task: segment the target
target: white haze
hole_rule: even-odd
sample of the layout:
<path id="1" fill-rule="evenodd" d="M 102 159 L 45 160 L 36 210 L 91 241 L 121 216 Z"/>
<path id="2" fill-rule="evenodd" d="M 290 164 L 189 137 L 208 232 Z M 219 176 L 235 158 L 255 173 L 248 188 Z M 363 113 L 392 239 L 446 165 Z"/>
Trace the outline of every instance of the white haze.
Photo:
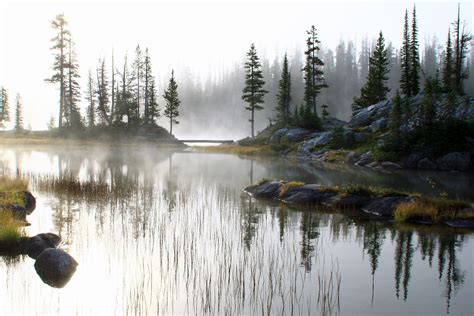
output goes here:
<path id="1" fill-rule="evenodd" d="M 297 3 L 285 1 L 199 2 L 135 2 L 89 1 L 82 3 L 69 1 L 29 2 L 0 0 L 0 85 L 4 85 L 10 93 L 10 99 L 13 104 L 16 93 L 20 93 L 23 99 L 25 127 L 29 125 L 34 129 L 44 129 L 51 116 L 58 117 L 58 95 L 56 86 L 45 83 L 44 79 L 51 75 L 52 56 L 49 50 L 54 32 L 50 27 L 50 22 L 58 13 L 64 13 L 75 42 L 82 77 L 81 86 L 84 90 L 88 69 L 95 70 L 98 59 L 105 57 L 108 64 L 113 49 L 119 67 L 127 50 L 131 60 L 136 44 L 149 48 L 154 71 L 162 90 L 172 68 L 176 69 L 178 82 L 186 69 L 203 83 L 210 76 L 215 80 L 226 70 L 242 60 L 251 43 L 255 43 L 259 54 L 267 56 L 271 60 L 287 51 L 291 54 L 298 47 L 303 47 L 307 29 L 313 24 L 317 27 L 322 45 L 334 49 L 340 39 L 353 39 L 358 45 L 363 37 L 375 38 L 380 30 L 384 31 L 385 38 L 397 47 L 401 44 L 403 16 L 406 8 L 410 13 L 414 3 L 410 1 L 331 2 L 307 1 Z M 420 47 L 424 46 L 424 40 L 437 36 L 441 44 L 445 42 L 447 30 L 456 17 L 457 1 L 423 2 L 416 3 L 418 16 Z M 175 127 L 177 136 L 196 138 L 218 133 L 223 138 L 236 138 L 235 132 L 229 130 L 205 131 L 200 135 L 186 133 L 187 126 L 180 125 Z M 472 2 L 461 3 L 463 17 L 472 33 Z"/>

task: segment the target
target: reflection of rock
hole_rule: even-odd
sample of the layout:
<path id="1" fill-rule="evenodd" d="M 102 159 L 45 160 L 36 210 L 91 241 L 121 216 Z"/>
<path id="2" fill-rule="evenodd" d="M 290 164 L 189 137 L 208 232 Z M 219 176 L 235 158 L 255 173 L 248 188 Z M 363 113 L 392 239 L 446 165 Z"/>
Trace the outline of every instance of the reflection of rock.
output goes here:
<path id="1" fill-rule="evenodd" d="M 31 193 L 27 191 L 23 191 L 23 195 L 25 203 L 25 209 L 28 215 L 32 213 L 36 206 L 36 200 L 34 196 Z"/>
<path id="2" fill-rule="evenodd" d="M 42 233 L 30 238 L 25 241 L 24 246 L 25 251 L 31 258 L 35 259 L 46 249 L 52 248 L 56 248 L 59 244 L 61 242 L 61 238 L 59 236 L 52 233 Z"/>
<path id="3" fill-rule="evenodd" d="M 64 287 L 69 281 L 75 272 L 78 264 L 72 256 L 60 249 L 51 248 L 43 251 L 38 257 L 35 263 L 35 269 L 43 282 L 53 287 L 60 288 Z"/>

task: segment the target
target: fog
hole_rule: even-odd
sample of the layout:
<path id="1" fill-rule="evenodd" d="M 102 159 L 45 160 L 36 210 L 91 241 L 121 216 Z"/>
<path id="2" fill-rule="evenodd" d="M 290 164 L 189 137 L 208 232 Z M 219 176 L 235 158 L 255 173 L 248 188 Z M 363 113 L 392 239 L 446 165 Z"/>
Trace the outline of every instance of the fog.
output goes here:
<path id="1" fill-rule="evenodd" d="M 279 71 L 284 53 L 288 52 L 293 80 L 293 105 L 299 105 L 302 95 L 301 66 L 307 29 L 314 24 L 317 28 L 323 49 L 321 53 L 326 63 L 325 74 L 330 87 L 320 96 L 320 103 L 328 103 L 330 114 L 345 120 L 350 116 L 350 102 L 366 78 L 359 59 L 365 41 L 368 48 L 381 29 L 393 48 L 393 64 L 390 85 L 393 91 L 397 84 L 397 51 L 401 43 L 404 9 L 412 10 L 413 1 L 331 2 L 304 1 L 296 4 L 291 2 L 247 1 L 238 3 L 214 2 L 150 2 L 135 3 L 123 1 L 118 4 L 107 1 L 90 1 L 83 3 L 68 1 L 30 2 L 14 1 L 2 1 L 0 7 L 0 82 L 9 92 L 12 105 L 16 93 L 20 93 L 23 99 L 25 126 L 37 130 L 45 129 L 51 116 L 58 117 L 58 88 L 43 81 L 52 75 L 53 56 L 49 50 L 54 32 L 50 27 L 50 22 L 58 13 L 64 13 L 74 40 L 81 74 L 81 91 L 85 91 L 87 72 L 96 68 L 99 58 L 104 58 L 109 64 L 113 50 L 119 68 L 126 53 L 131 57 L 137 44 L 149 48 L 154 72 L 157 78 L 160 97 L 172 70 L 175 69 L 182 103 L 180 122 L 173 130 L 178 138 L 239 138 L 249 135 L 248 114 L 240 97 L 243 85 L 243 65 L 245 54 L 253 41 L 262 60 L 267 87 L 270 92 L 266 97 L 265 110 L 257 114 L 256 130 L 264 128 L 272 117 Z M 437 45 L 444 45 L 448 28 L 456 18 L 457 1 L 443 2 L 417 2 L 420 48 L 422 55 L 426 45 L 431 45 L 436 37 L 436 60 L 440 58 L 441 50 Z M 472 33 L 472 2 L 461 3 L 462 17 Z M 353 58 L 356 71 L 351 73 L 337 61 L 338 56 Z M 81 111 L 85 114 L 86 103 L 83 99 Z M 158 124 L 168 127 L 162 117 Z M 162 110 L 165 101 L 160 98 L 159 103 Z M 474 86 L 472 81 L 465 86 Z"/>

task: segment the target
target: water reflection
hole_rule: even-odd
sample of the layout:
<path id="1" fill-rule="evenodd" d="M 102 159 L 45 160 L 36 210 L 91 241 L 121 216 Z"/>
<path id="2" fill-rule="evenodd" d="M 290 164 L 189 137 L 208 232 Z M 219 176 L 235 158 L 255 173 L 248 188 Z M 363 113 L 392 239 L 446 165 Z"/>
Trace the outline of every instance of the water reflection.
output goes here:
<path id="1" fill-rule="evenodd" d="M 434 313 L 460 313 L 472 310 L 472 301 L 466 298 L 472 291 L 472 236 L 449 228 L 433 229 L 421 226 L 399 225 L 361 220 L 324 210 L 315 212 L 256 201 L 241 193 L 243 187 L 263 177 L 294 178 L 312 182 L 343 181 L 344 171 L 320 170 L 311 165 L 299 165 L 289 168 L 279 161 L 243 160 L 235 156 L 163 152 L 153 150 L 97 152 L 76 150 L 60 151 L 11 151 L 0 154 L 5 171 L 16 172 L 11 166 L 22 166 L 19 171 L 28 178 L 45 211 L 51 213 L 51 230 L 61 235 L 67 247 L 81 263 L 81 269 L 65 290 L 64 296 L 69 304 L 63 311 L 80 314 L 89 312 L 163 314 L 177 313 L 248 314 L 296 314 L 330 310 L 337 313 L 338 309 L 319 300 L 322 289 L 329 297 L 330 274 L 341 277 L 341 311 L 367 314 L 385 312 L 422 312 L 425 306 L 419 306 L 416 300 L 444 296 L 444 303 L 432 302 Z M 16 275 L 26 269 L 21 262 L 9 262 L 2 257 L 0 261 L 0 278 Z M 44 299 L 42 290 L 24 278 L 24 289 L 18 284 L 9 284 Z M 92 283 L 97 286 L 79 302 L 74 301 L 74 296 Z M 45 229 L 44 214 L 32 221 L 32 229 Z M 37 301 L 30 300 L 39 313 L 49 311 Z M 34 166 L 33 160 L 50 161 L 47 167 Z M 94 298 L 99 293 L 109 293 L 99 302 Z M 20 299 L 2 291 L 0 297 Z M 13 153 L 22 158 L 18 161 L 9 159 Z M 354 284 L 361 288 L 357 291 L 350 290 Z M 367 306 L 358 306 L 357 302 L 371 303 Z M 17 312 L 3 308 L 3 312 Z"/>

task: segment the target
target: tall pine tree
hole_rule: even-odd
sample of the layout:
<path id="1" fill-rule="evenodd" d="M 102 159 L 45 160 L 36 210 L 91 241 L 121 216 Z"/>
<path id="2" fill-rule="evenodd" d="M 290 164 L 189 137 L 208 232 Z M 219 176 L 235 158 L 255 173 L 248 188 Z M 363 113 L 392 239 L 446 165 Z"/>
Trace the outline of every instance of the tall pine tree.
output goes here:
<path id="1" fill-rule="evenodd" d="M 455 39 L 454 46 L 454 75 L 453 77 L 454 81 L 453 83 L 454 87 L 459 94 L 464 94 L 463 81 L 468 78 L 468 73 L 466 70 L 465 60 L 467 56 L 468 46 L 472 39 L 472 35 L 465 30 L 465 24 L 461 25 L 460 14 L 460 5 L 458 2 L 458 9 L 457 20 L 453 23 L 454 27 L 454 35 Z"/>
<path id="2" fill-rule="evenodd" d="M 64 114 L 67 125 L 75 128 L 82 127 L 82 118 L 80 113 L 78 104 L 80 100 L 81 95 L 79 83 L 80 76 L 79 71 L 79 67 L 76 56 L 74 48 L 74 44 L 70 36 L 67 41 L 68 42 L 67 61 L 66 67 L 67 73 L 65 88 L 65 99 Z"/>
<path id="3" fill-rule="evenodd" d="M 443 90 L 446 92 L 453 90 L 453 54 L 451 38 L 450 29 L 448 31 L 448 35 L 445 48 L 443 64 L 442 77 Z"/>
<path id="4" fill-rule="evenodd" d="M 410 77 L 410 95 L 417 95 L 420 90 L 420 63 L 419 50 L 418 35 L 418 31 L 416 13 L 416 6 L 413 7 L 412 20 L 411 36 L 410 47 L 410 52 L 409 56 L 410 62 L 410 67 L 409 71 Z"/>
<path id="5" fill-rule="evenodd" d="M 280 80 L 279 81 L 277 97 L 278 104 L 277 107 L 277 119 L 279 122 L 288 123 L 290 118 L 290 113 L 291 91 L 291 76 L 289 68 L 287 55 L 285 52 L 283 63 L 283 67 Z"/>
<path id="6" fill-rule="evenodd" d="M 261 110 L 264 108 L 260 104 L 264 104 L 264 96 L 268 92 L 262 88 L 265 84 L 262 73 L 261 64 L 255 48 L 255 46 L 252 42 L 249 52 L 247 54 L 247 60 L 245 64 L 245 86 L 243 92 L 242 99 L 249 104 L 244 108 L 251 111 L 251 119 L 249 120 L 251 124 L 251 136 L 254 137 L 255 135 L 254 129 L 255 117 L 255 111 Z"/>
<path id="7" fill-rule="evenodd" d="M 95 83 L 92 76 L 91 72 L 89 69 L 88 78 L 87 89 L 85 98 L 88 102 L 87 113 L 87 118 L 88 126 L 92 128 L 95 124 L 95 118 L 96 108 L 95 103 L 96 99 L 95 94 Z"/>
<path id="8" fill-rule="evenodd" d="M 97 70 L 97 89 L 96 91 L 98 103 L 97 107 L 97 111 L 100 119 L 100 123 L 106 125 L 111 124 L 109 114 L 110 110 L 109 105 L 109 99 L 108 80 L 107 76 L 105 63 L 105 59 L 100 61 Z"/>
<path id="9" fill-rule="evenodd" d="M 170 134 L 172 134 L 173 128 L 173 124 L 179 124 L 177 117 L 180 115 L 179 110 L 180 102 L 178 94 L 178 86 L 175 79 L 174 75 L 174 71 L 173 69 L 171 77 L 169 81 L 168 89 L 166 89 L 163 96 L 166 102 L 166 106 L 164 112 L 165 117 L 169 118 L 170 129 L 169 130 Z"/>
<path id="10" fill-rule="evenodd" d="M 0 89 L 0 127 L 3 127 L 3 123 L 6 122 L 10 121 L 9 102 L 8 94 L 6 89 L 2 86 Z"/>
<path id="11" fill-rule="evenodd" d="M 401 68 L 401 72 L 400 87 L 403 95 L 407 96 L 411 96 L 410 76 L 411 72 L 410 43 L 410 38 L 408 26 L 408 12 L 406 9 L 404 18 L 403 41 L 402 46 L 400 50 Z"/>
<path id="12" fill-rule="evenodd" d="M 389 64 L 385 42 L 382 32 L 380 32 L 375 49 L 369 61 L 369 71 L 366 84 L 361 88 L 360 97 L 354 99 L 353 110 L 357 110 L 371 105 L 386 99 L 389 89 L 386 84 L 388 72 L 389 72 L 388 65 Z"/>
<path id="13" fill-rule="evenodd" d="M 20 94 L 17 94 L 16 101 L 15 120 L 15 125 L 14 127 L 15 131 L 20 131 L 24 130 L 23 125 L 22 104 Z"/>

